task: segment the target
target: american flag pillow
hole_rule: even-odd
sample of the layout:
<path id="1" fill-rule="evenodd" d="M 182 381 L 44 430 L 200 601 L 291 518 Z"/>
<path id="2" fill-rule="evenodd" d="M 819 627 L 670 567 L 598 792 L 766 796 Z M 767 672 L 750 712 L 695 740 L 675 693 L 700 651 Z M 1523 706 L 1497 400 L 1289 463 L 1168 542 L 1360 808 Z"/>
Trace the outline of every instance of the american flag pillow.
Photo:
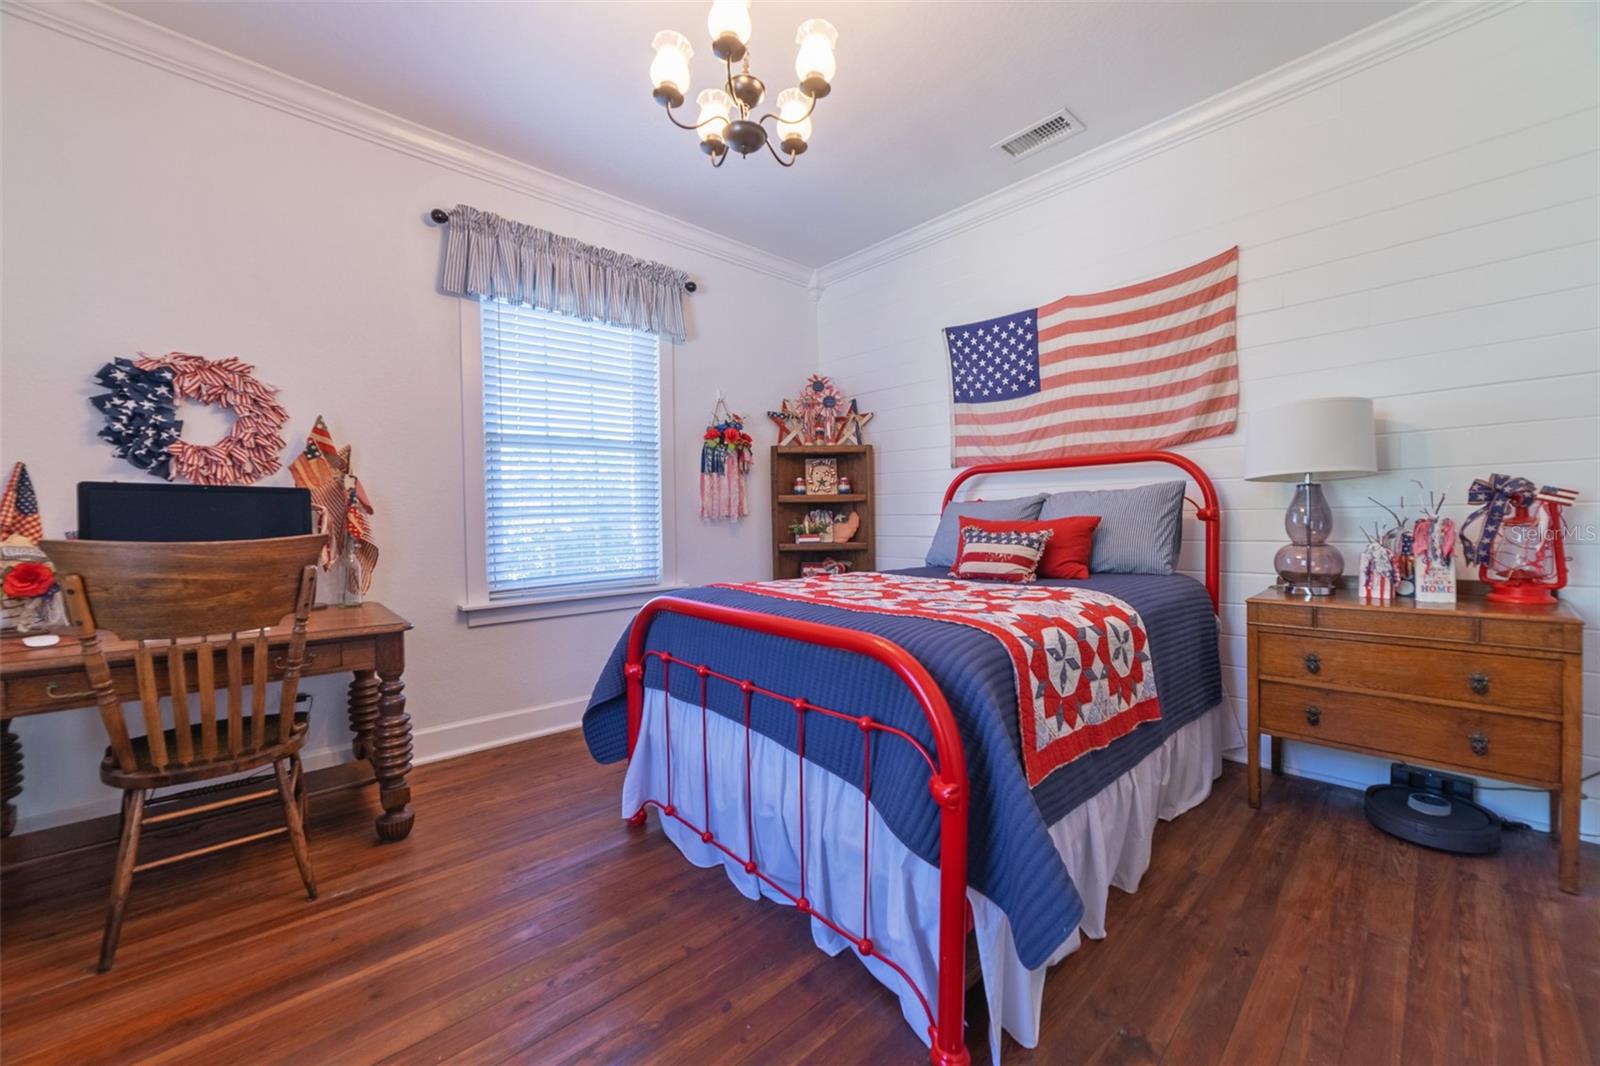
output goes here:
<path id="1" fill-rule="evenodd" d="M 1053 534 L 1051 530 L 1028 532 L 1017 530 L 988 530 L 969 526 L 962 529 L 962 539 L 956 562 L 949 575 L 957 578 L 1022 583 L 1033 582 L 1046 546 Z"/>

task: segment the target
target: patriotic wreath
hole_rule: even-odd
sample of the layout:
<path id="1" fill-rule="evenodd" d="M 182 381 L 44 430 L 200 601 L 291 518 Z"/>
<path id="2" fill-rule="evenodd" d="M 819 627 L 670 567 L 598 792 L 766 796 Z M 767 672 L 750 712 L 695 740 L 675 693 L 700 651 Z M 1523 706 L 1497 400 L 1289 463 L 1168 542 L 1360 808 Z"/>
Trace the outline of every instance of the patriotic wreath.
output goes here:
<path id="1" fill-rule="evenodd" d="M 94 377 L 109 391 L 90 399 L 107 420 L 97 435 L 113 444 L 114 455 L 166 481 L 179 477 L 199 485 L 247 485 L 279 471 L 286 442 L 282 433 L 288 414 L 273 398 L 278 390 L 255 379 L 252 366 L 232 357 L 218 360 L 175 352 L 159 358 L 142 355 L 135 361 L 118 357 L 101 368 Z M 176 416 L 179 403 L 188 400 L 222 407 L 234 415 L 234 425 L 222 439 L 208 446 L 182 440 L 182 421 Z"/>

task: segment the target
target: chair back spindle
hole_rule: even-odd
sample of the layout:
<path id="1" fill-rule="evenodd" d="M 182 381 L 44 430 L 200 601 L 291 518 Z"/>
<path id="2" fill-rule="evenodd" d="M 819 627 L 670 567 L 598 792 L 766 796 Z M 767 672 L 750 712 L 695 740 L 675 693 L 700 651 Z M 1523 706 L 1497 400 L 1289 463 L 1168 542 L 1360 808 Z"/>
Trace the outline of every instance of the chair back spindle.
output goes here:
<path id="1" fill-rule="evenodd" d="M 69 618 L 109 740 L 112 757 L 125 772 L 138 767 L 138 749 L 146 746 L 148 762 L 157 770 L 205 765 L 287 742 L 294 727 L 294 707 L 305 654 L 307 620 L 315 597 L 316 564 L 324 538 L 315 535 L 250 541 L 174 543 L 46 541 L 40 545 L 57 568 Z M 129 732 L 120 694 L 102 642 L 102 628 L 137 643 L 132 664 L 145 737 L 134 739 Z M 274 665 L 281 680 L 275 736 L 267 737 L 267 686 Z M 267 630 L 294 617 L 288 645 L 274 664 Z M 161 700 L 163 689 L 158 661 L 163 659 L 172 721 L 171 733 L 164 727 Z M 217 691 L 227 688 L 226 715 L 218 717 Z M 245 720 L 243 688 L 252 688 L 248 729 Z M 221 653 L 224 678 L 217 678 L 217 653 Z"/>

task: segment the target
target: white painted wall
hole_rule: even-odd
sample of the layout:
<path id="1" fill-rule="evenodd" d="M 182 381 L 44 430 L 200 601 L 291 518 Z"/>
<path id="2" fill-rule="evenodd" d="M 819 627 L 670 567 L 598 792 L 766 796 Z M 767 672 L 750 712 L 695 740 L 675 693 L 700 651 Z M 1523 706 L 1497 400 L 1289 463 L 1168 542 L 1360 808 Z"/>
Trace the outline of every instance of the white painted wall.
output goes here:
<path id="1" fill-rule="evenodd" d="M 351 441 L 377 510 L 376 531 L 383 554 L 371 595 L 413 620 L 406 677 L 419 757 L 436 756 L 572 724 L 628 614 L 616 612 L 469 629 L 455 610 L 464 593 L 459 300 L 435 292 L 443 234 L 422 223 L 428 208 L 466 202 L 567 235 L 686 269 L 701 287 L 688 301 L 691 338 L 676 349 L 676 523 L 680 576 L 690 582 L 767 576 L 769 515 L 760 508 L 738 528 L 702 524 L 698 517 L 698 434 L 719 386 L 736 409 L 757 415 L 780 390 L 796 387 L 814 361 L 814 306 L 798 266 L 733 247 L 738 263 L 714 254 L 720 238 L 459 145 L 417 149 L 426 134 L 352 106 L 333 107 L 353 133 L 282 102 L 318 95 L 258 73 L 249 84 L 274 90 L 263 103 L 194 80 L 213 60 L 197 50 L 182 74 L 92 46 L 8 14 L 3 20 L 4 250 L 0 459 L 28 462 L 51 536 L 73 528 L 78 480 L 141 478 L 97 440 L 90 374 L 112 356 L 173 350 L 242 357 L 282 393 L 293 441 L 322 413 L 340 441 Z M 20 811 L 23 830 L 115 809 L 115 796 L 97 781 L 103 734 L 94 712 L 76 711 L 18 721 L 27 766 Z M 342 679 L 310 681 L 316 701 L 308 764 L 348 759 Z M 772 443 L 763 418 L 754 428 L 760 444 Z M 759 491 L 767 472 L 759 461 L 752 482 Z"/>
<path id="2" fill-rule="evenodd" d="M 1363 393 L 1377 398 L 1381 475 L 1328 484 L 1341 547 L 1353 565 L 1361 526 L 1383 516 L 1366 497 L 1395 501 L 1415 480 L 1448 493 L 1458 522 L 1470 480 L 1497 470 L 1578 489 L 1583 501 L 1570 515 L 1580 530 L 1568 599 L 1586 618 L 1586 769 L 1600 769 L 1600 463 L 1600 376 L 1597 372 L 1597 131 L 1596 9 L 1593 5 L 1547 4 L 1515 7 L 1320 85 L 1194 137 L 1185 123 L 1116 170 L 1090 158 L 826 268 L 818 329 L 820 367 L 877 414 L 880 564 L 917 564 L 935 525 L 940 492 L 949 479 L 948 379 L 939 328 L 1167 272 L 1240 244 L 1241 435 L 1253 410 L 1304 396 Z M 1246 665 L 1243 600 L 1269 584 L 1288 488 L 1242 481 L 1243 437 L 1237 434 L 1184 449 L 1216 477 L 1224 511 L 1223 610 L 1225 685 L 1242 724 Z M 1287 764 L 1295 773 L 1357 785 L 1387 778 L 1387 762 L 1290 744 Z M 1544 796 L 1490 793 L 1490 806 L 1539 826 L 1547 824 Z M 1197 524 L 1190 521 L 1186 566 L 1199 567 Z M 1600 832 L 1600 803 L 1585 804 L 1585 831 Z"/>

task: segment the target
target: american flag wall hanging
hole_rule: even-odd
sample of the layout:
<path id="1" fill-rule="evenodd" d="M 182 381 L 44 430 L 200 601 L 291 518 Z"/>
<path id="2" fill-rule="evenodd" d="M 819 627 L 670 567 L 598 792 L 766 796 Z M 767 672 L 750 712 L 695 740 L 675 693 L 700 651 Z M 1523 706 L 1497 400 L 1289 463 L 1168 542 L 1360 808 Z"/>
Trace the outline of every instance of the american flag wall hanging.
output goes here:
<path id="1" fill-rule="evenodd" d="M 1238 247 L 1163 277 L 1097 294 L 1063 297 L 1043 306 L 943 330 L 951 368 L 954 466 L 991 461 L 1156 449 L 1234 432 L 1238 394 L 1236 328 Z"/>

